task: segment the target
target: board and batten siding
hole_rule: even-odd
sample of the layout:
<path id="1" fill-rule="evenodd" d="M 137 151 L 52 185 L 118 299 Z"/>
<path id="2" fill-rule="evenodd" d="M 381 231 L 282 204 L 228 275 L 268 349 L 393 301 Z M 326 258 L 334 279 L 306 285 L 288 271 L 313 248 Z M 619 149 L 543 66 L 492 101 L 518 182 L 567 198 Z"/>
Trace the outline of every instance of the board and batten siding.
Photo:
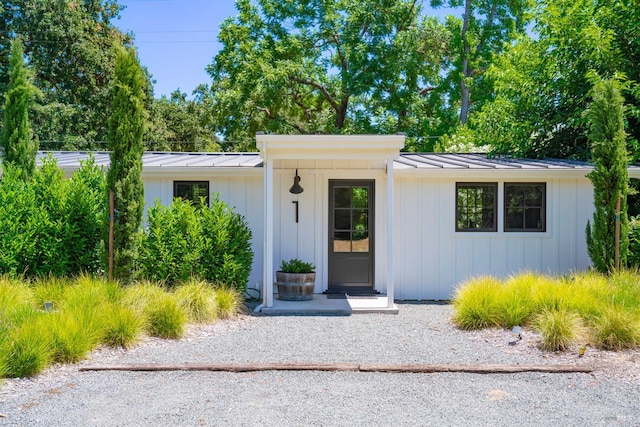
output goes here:
<path id="1" fill-rule="evenodd" d="M 591 182 L 585 178 L 552 179 L 548 180 L 494 179 L 472 180 L 498 183 L 498 232 L 455 232 L 455 182 L 470 181 L 462 179 L 409 176 L 395 176 L 395 200 L 394 233 L 396 300 L 447 300 L 453 297 L 456 287 L 470 278 L 482 275 L 492 275 L 503 278 L 515 273 L 526 270 L 544 273 L 561 274 L 588 268 L 590 261 L 587 251 L 585 232 L 586 223 L 593 215 L 593 197 Z M 505 182 L 535 182 L 546 182 L 546 232 L 504 232 L 503 190 Z"/>
<path id="2" fill-rule="evenodd" d="M 237 213 L 243 216 L 247 222 L 252 232 L 252 248 L 254 253 L 253 266 L 248 283 L 248 287 L 256 288 L 261 286 L 262 280 L 263 238 L 263 198 L 262 175 L 253 174 L 222 174 L 200 175 L 196 177 L 192 175 L 173 175 L 169 176 L 153 175 L 143 176 L 145 187 L 145 217 L 148 208 L 155 205 L 155 201 L 159 200 L 162 205 L 169 206 L 173 199 L 173 187 L 174 181 L 209 181 L 210 198 L 218 194 L 219 199 L 225 202 Z"/>
<path id="3" fill-rule="evenodd" d="M 316 267 L 316 282 L 314 292 L 321 293 L 328 289 L 328 238 L 329 180 L 358 180 L 363 179 L 375 181 L 375 254 L 384 254 L 386 240 L 384 231 L 385 211 L 384 206 L 386 177 L 383 163 L 365 160 L 324 160 L 281 160 L 276 162 L 273 181 L 274 189 L 274 231 L 273 260 L 274 272 L 279 269 L 281 261 L 296 258 L 313 263 Z M 385 263 L 382 255 L 376 255 L 374 270 L 375 289 L 384 292 Z M 288 189 L 292 186 L 296 168 L 301 179 L 300 184 L 304 190 L 301 194 L 291 194 Z M 298 201 L 299 223 L 295 223 L 295 206 L 292 201 Z"/>

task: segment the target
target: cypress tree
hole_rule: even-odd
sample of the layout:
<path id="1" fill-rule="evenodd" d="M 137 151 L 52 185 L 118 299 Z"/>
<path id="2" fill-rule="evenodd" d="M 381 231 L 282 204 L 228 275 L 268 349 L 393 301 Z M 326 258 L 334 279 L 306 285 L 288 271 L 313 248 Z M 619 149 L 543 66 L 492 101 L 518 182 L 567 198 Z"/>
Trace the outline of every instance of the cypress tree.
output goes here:
<path id="1" fill-rule="evenodd" d="M 594 204 L 593 227 L 588 221 L 586 231 L 588 251 L 594 266 L 599 272 L 612 273 L 616 267 L 614 262 L 615 244 L 616 202 L 620 197 L 620 265 L 625 266 L 629 245 L 627 207 L 628 179 L 628 155 L 626 149 L 626 135 L 624 129 L 624 100 L 620 93 L 617 80 L 612 79 L 597 81 L 592 89 L 592 103 L 584 113 L 589 122 L 591 147 L 594 169 L 588 176 L 594 186 Z"/>
<path id="2" fill-rule="evenodd" d="M 3 128 L 0 143 L 4 150 L 3 164 L 9 164 L 14 167 L 19 178 L 26 180 L 33 176 L 35 168 L 35 161 L 38 144 L 32 133 L 29 122 L 28 111 L 31 103 L 38 92 L 31 80 L 31 74 L 24 61 L 24 54 L 22 44 L 18 38 L 12 42 L 9 72 L 9 84 L 5 99 Z"/>
<path id="3" fill-rule="evenodd" d="M 145 77 L 134 50 L 122 48 L 117 55 L 115 63 L 111 112 L 109 120 L 107 145 L 110 151 L 110 166 L 107 176 L 107 194 L 112 190 L 115 194 L 114 256 L 114 278 L 127 282 L 134 274 L 138 250 L 137 241 L 144 205 L 144 189 L 141 177 L 142 165 L 144 123 Z M 108 223 L 105 234 L 105 247 L 108 247 Z"/>

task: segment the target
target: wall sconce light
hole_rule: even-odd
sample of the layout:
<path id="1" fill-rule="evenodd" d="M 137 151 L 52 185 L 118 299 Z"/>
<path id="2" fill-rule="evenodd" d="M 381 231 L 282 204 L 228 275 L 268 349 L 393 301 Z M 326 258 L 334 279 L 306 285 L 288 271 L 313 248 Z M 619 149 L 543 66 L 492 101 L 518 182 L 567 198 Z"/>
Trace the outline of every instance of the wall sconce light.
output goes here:
<path id="1" fill-rule="evenodd" d="M 301 187 L 299 183 L 301 179 L 298 174 L 298 170 L 296 168 L 296 174 L 295 174 L 293 186 L 291 187 L 289 191 L 293 194 L 299 194 L 303 192 L 304 191 L 302 187 Z"/>

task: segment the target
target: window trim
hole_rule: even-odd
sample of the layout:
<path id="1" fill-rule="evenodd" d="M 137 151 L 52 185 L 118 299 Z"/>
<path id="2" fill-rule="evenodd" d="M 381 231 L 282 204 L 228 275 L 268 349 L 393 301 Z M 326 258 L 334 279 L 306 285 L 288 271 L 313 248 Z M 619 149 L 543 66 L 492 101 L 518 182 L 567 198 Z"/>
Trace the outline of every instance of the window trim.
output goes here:
<path id="1" fill-rule="evenodd" d="M 503 231 L 506 233 L 545 233 L 547 230 L 547 182 L 503 182 Z M 526 217 L 523 221 L 523 228 L 509 228 L 507 220 L 508 201 L 507 198 L 507 187 L 512 186 L 535 186 L 533 185 L 542 187 L 542 206 L 520 206 L 520 208 L 532 207 L 534 208 L 539 207 L 541 210 L 541 217 L 542 223 L 541 228 L 526 228 Z"/>
<path id="2" fill-rule="evenodd" d="M 498 232 L 498 182 L 456 182 L 455 191 L 455 219 L 454 217 L 455 225 L 455 232 L 470 232 L 474 233 L 483 232 Z M 458 202 L 459 198 L 458 196 L 460 187 L 493 187 L 494 192 L 493 215 L 493 223 L 491 228 L 463 228 L 459 227 L 459 207 Z"/>
<path id="3" fill-rule="evenodd" d="M 178 198 L 177 191 L 179 185 L 183 185 L 187 184 L 192 185 L 204 185 L 206 188 L 206 206 L 209 207 L 210 203 L 210 181 L 202 181 L 182 180 L 177 181 L 173 181 L 173 199 Z M 196 202 L 190 199 L 186 199 L 191 201 L 195 206 Z"/>

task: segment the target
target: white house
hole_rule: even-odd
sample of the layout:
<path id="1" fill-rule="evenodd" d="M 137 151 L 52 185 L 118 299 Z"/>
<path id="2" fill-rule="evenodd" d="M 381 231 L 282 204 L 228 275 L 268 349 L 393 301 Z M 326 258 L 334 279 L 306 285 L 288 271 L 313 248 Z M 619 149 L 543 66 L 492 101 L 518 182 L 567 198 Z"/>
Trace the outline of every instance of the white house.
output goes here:
<path id="1" fill-rule="evenodd" d="M 151 206 L 157 198 L 168 205 L 174 197 L 195 187 L 207 194 L 219 193 L 220 197 L 246 218 L 253 232 L 254 263 L 248 286 L 262 289 L 265 309 L 274 306 L 274 273 L 283 259 L 298 258 L 315 264 L 317 275 L 315 293 L 381 294 L 388 308 L 392 308 L 395 300 L 446 300 L 452 297 L 456 285 L 473 276 L 488 274 L 503 277 L 522 270 L 561 274 L 584 269 L 590 265 L 585 239 L 585 227 L 594 212 L 592 186 L 586 175 L 593 167 L 588 163 L 564 160 L 530 160 L 505 157 L 489 158 L 483 154 L 425 154 L 399 153 L 404 145 L 404 135 L 358 135 L 354 136 L 298 135 L 267 135 L 257 134 L 258 153 L 144 153 L 143 173 L 146 206 Z M 55 152 L 58 165 L 70 174 L 88 153 Z M 93 153 L 97 164 L 109 165 L 108 153 Z M 297 175 L 303 191 L 297 194 L 289 192 Z M 640 178 L 640 167 L 629 166 L 630 177 Z"/>

